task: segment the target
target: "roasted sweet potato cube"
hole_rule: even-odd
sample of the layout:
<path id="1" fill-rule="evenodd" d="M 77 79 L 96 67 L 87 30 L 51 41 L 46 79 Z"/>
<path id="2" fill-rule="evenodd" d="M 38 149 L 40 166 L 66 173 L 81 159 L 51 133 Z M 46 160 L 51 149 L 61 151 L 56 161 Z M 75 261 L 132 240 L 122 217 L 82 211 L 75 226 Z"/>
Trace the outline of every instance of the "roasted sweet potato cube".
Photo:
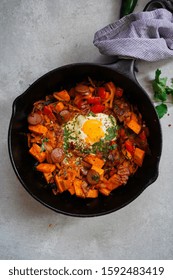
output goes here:
<path id="1" fill-rule="evenodd" d="M 36 170 L 44 173 L 51 173 L 56 169 L 56 165 L 54 164 L 45 163 L 41 163 L 36 166 Z"/>
<path id="2" fill-rule="evenodd" d="M 55 109 L 57 113 L 61 112 L 64 108 L 64 104 L 62 102 L 58 102 L 55 107 Z"/>
<path id="3" fill-rule="evenodd" d="M 139 133 L 141 130 L 141 125 L 137 123 L 134 119 L 131 119 L 127 124 L 128 127 L 137 134 L 139 134 Z"/>
<path id="4" fill-rule="evenodd" d="M 48 129 L 44 126 L 40 124 L 36 125 L 29 125 L 28 128 L 30 131 L 39 135 L 45 135 L 46 134 Z"/>
<path id="5" fill-rule="evenodd" d="M 85 197 L 85 195 L 82 188 L 82 180 L 78 179 L 75 179 L 73 183 L 76 195 L 77 196 L 83 198 Z"/>
<path id="6" fill-rule="evenodd" d="M 29 153 L 39 162 L 41 163 L 42 162 L 46 159 L 46 153 L 42 151 L 40 146 L 35 143 L 34 143 L 30 149 L 29 148 Z"/>
<path id="7" fill-rule="evenodd" d="M 102 168 L 104 164 L 104 160 L 101 159 L 94 155 L 91 154 L 87 156 L 84 158 L 84 160 L 94 166 L 97 166 L 98 168 Z"/>
<path id="8" fill-rule="evenodd" d="M 87 198 L 94 198 L 98 197 L 98 189 L 89 189 L 89 190 L 86 195 Z"/>
<path id="9" fill-rule="evenodd" d="M 113 175 L 113 177 L 112 175 L 108 181 L 107 188 L 112 191 L 114 189 L 115 189 L 121 185 L 122 185 L 122 183 L 120 175 L 116 174 Z"/>
<path id="10" fill-rule="evenodd" d="M 57 175 L 55 177 L 55 182 L 60 193 L 64 192 L 66 190 L 65 186 L 64 181 L 62 178 Z"/>
<path id="11" fill-rule="evenodd" d="M 136 121 L 134 122 L 138 122 L 138 120 L 137 115 L 133 112 L 131 112 L 130 119 Z"/>
<path id="12" fill-rule="evenodd" d="M 112 190 L 110 190 L 105 187 L 106 188 L 101 187 L 103 188 L 99 188 L 99 192 L 104 195 L 106 196 L 110 196 L 109 195 L 111 191 Z"/>
<path id="13" fill-rule="evenodd" d="M 43 173 L 45 179 L 48 184 L 51 183 L 53 178 L 52 173 Z"/>
<path id="14" fill-rule="evenodd" d="M 72 184 L 69 188 L 68 186 L 68 190 L 72 196 L 73 195 L 75 194 L 75 189 L 73 185 Z"/>
<path id="15" fill-rule="evenodd" d="M 101 176 L 103 176 L 104 172 L 104 169 L 97 167 L 99 166 L 93 165 L 92 168 L 94 170 Z"/>
<path id="16" fill-rule="evenodd" d="M 58 99 L 57 100 L 69 102 L 70 100 L 70 96 L 66 90 L 61 90 L 63 91 L 55 92 L 53 94 L 54 98 Z"/>
<path id="17" fill-rule="evenodd" d="M 142 150 L 138 148 L 135 148 L 134 155 L 134 161 L 137 165 L 141 167 L 142 166 L 145 154 L 145 151 Z"/>

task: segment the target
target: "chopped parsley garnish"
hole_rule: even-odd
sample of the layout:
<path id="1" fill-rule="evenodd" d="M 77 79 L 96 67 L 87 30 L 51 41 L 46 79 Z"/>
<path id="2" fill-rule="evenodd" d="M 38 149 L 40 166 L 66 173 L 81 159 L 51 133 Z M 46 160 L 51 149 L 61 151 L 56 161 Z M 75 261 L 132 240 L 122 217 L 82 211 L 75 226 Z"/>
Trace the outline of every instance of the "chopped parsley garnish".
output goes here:
<path id="1" fill-rule="evenodd" d="M 155 78 L 152 84 L 154 93 L 154 99 L 162 103 L 158 104 L 160 105 L 155 106 L 155 108 L 160 119 L 161 118 L 167 113 L 167 106 L 165 103 L 167 100 L 168 95 L 170 95 L 170 93 L 173 97 L 173 83 L 171 87 L 167 86 L 167 77 L 160 77 L 161 73 L 161 70 L 159 69 L 158 68 L 155 72 Z"/>
<path id="2" fill-rule="evenodd" d="M 93 175 L 92 178 L 94 181 L 99 182 L 100 178 L 100 176 L 98 175 Z"/>
<path id="3" fill-rule="evenodd" d="M 161 104 L 156 106 L 155 108 L 159 117 L 160 118 L 161 118 L 167 113 L 168 109 L 167 110 L 167 105 L 163 103 L 161 103 Z"/>
<path id="4" fill-rule="evenodd" d="M 43 138 L 41 144 L 41 152 L 44 152 L 46 150 L 44 144 L 46 142 L 48 142 L 48 138 Z"/>
<path id="5" fill-rule="evenodd" d="M 115 138 L 116 136 L 116 128 L 114 127 L 109 127 L 108 129 L 107 127 L 107 131 L 106 129 L 107 133 L 105 139 L 107 141 L 109 141 Z"/>
<path id="6" fill-rule="evenodd" d="M 96 114 L 91 111 L 89 111 L 91 112 L 87 115 L 90 116 L 96 117 Z"/>
<path id="7" fill-rule="evenodd" d="M 64 129 L 64 149 L 66 152 L 69 148 L 69 138 L 72 133 L 73 132 L 69 131 L 65 126 Z"/>
<path id="8" fill-rule="evenodd" d="M 110 119 L 112 124 L 115 125 L 116 125 L 115 122 L 115 120 L 113 116 L 111 115 L 109 115 L 109 119 Z"/>

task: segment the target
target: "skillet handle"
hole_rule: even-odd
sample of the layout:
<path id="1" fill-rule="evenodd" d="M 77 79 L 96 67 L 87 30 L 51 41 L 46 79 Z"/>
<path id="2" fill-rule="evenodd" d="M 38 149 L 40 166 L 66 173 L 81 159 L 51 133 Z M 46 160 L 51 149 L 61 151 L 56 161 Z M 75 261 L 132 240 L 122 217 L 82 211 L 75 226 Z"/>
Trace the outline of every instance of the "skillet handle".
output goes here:
<path id="1" fill-rule="evenodd" d="M 152 1 L 148 2 L 144 9 L 144 11 L 151 11 L 156 9 L 163 8 L 168 10 L 172 12 L 173 12 L 173 1 L 171 0 L 150 0 Z"/>
<path id="2" fill-rule="evenodd" d="M 119 58 L 118 60 L 112 63 L 108 64 L 105 65 L 105 66 L 114 70 L 115 70 L 121 74 L 122 74 L 127 77 L 136 82 L 137 82 L 136 75 L 135 76 L 135 71 L 137 71 L 137 69 L 135 65 L 135 59 L 131 58 L 126 59 L 122 58 Z"/>

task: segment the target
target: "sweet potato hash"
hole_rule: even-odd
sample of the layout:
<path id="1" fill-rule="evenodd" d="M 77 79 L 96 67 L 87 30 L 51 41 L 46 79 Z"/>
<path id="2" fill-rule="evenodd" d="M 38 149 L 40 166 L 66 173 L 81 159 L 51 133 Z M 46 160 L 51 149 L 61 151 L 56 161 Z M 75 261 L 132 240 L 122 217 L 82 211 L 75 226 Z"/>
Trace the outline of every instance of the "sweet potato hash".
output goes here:
<path id="1" fill-rule="evenodd" d="M 28 141 L 29 153 L 36 159 L 36 171 L 42 173 L 46 183 L 50 188 L 55 196 L 67 191 L 72 195 L 82 198 L 96 198 L 100 194 L 107 196 L 118 187 L 126 184 L 130 176 L 132 176 L 143 163 L 144 158 L 149 149 L 147 140 L 149 133 L 141 114 L 136 106 L 132 104 L 125 98 L 123 90 L 112 82 L 102 82 L 94 81 L 89 78 L 68 89 L 63 89 L 46 96 L 44 100 L 40 100 L 34 103 L 32 111 L 28 116 Z"/>

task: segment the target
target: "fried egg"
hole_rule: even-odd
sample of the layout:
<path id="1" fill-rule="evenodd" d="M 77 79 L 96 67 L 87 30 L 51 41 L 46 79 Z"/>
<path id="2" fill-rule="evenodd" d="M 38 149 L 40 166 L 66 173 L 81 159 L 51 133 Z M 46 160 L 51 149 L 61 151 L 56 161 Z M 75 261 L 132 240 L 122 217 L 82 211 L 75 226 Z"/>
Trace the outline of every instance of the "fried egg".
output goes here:
<path id="1" fill-rule="evenodd" d="M 90 114 L 86 116 L 82 115 L 76 115 L 71 121 L 67 122 L 64 128 L 68 137 L 66 137 L 67 142 L 72 142 L 77 145 L 80 146 L 91 146 L 101 140 L 107 141 L 112 140 L 116 138 L 116 132 L 117 128 L 116 123 L 116 119 L 112 116 L 107 115 L 102 113 L 97 113 L 99 114 Z"/>

